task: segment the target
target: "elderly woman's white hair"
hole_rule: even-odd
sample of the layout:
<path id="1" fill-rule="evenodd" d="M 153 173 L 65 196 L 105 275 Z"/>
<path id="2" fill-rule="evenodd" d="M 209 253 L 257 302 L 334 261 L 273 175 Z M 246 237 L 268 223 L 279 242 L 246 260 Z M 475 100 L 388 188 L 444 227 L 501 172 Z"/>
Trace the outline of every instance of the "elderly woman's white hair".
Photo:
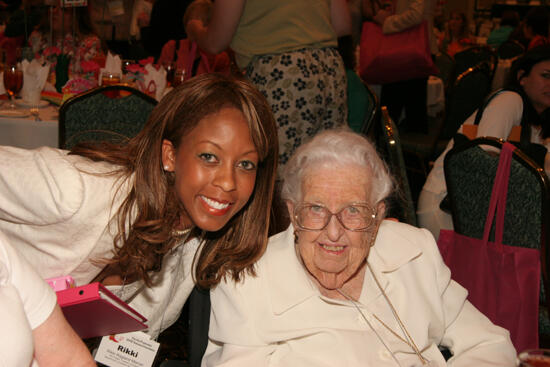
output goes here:
<path id="1" fill-rule="evenodd" d="M 371 172 L 372 176 L 370 192 L 370 205 L 375 205 L 389 196 L 393 189 L 394 183 L 385 164 L 378 154 L 374 146 L 366 137 L 343 128 L 323 131 L 299 147 L 287 163 L 282 174 L 283 183 L 281 191 L 281 199 L 299 203 L 302 197 L 301 189 L 303 179 L 310 169 L 321 167 L 335 167 L 353 164 L 365 167 Z"/>

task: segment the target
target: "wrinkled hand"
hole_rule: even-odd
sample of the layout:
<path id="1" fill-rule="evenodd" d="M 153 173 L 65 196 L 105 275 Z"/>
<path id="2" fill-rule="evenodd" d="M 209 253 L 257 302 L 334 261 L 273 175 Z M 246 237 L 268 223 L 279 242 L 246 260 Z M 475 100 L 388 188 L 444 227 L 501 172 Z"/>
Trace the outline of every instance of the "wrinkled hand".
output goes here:
<path id="1" fill-rule="evenodd" d="M 373 20 L 376 23 L 382 26 L 387 17 L 391 15 L 391 13 L 389 10 L 381 9 L 374 15 Z"/>

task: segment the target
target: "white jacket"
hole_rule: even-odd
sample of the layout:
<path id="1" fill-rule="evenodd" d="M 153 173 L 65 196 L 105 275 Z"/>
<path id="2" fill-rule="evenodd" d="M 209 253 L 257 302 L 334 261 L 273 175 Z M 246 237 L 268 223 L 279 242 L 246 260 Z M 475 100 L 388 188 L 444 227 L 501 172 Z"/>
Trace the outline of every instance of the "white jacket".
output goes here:
<path id="1" fill-rule="evenodd" d="M 112 219 L 128 192 L 132 178 L 124 181 L 117 175 L 105 175 L 115 169 L 113 165 L 103 162 L 95 162 L 77 155 L 68 155 L 66 151 L 47 147 L 31 150 L 0 146 L 0 231 L 4 232 L 13 246 L 19 250 L 43 278 L 71 275 L 78 285 L 89 284 L 104 267 L 91 261 L 113 257 L 113 241 L 117 228 Z M 165 256 L 161 271 L 153 276 L 155 282 L 153 288 L 147 288 L 141 281 L 121 287 L 109 287 L 123 300 L 131 300 L 130 305 L 148 318 L 149 334 L 155 336 L 176 321 L 184 304 L 194 285 L 191 274 L 191 263 L 199 244 L 196 239 L 180 247 Z"/>
<path id="2" fill-rule="evenodd" d="M 372 331 L 357 309 L 348 302 L 323 297 L 307 275 L 296 255 L 292 227 L 271 238 L 266 252 L 256 265 L 257 277 L 247 277 L 242 283 L 222 282 L 211 293 L 212 310 L 210 324 L 209 343 L 202 366 L 354 366 L 397 366 L 380 339 L 393 351 L 401 366 L 419 366 L 420 362 L 410 346 L 401 341 L 372 316 L 377 316 L 399 335 L 404 336 L 383 295 L 367 269 L 359 304 L 361 310 L 376 332 Z M 493 324 L 466 300 L 467 291 L 450 278 L 450 271 L 443 262 L 433 238 L 428 231 L 400 223 L 382 221 L 375 244 L 369 253 L 368 262 L 411 336 L 425 358 L 438 366 L 472 367 L 495 366 L 515 366 L 515 350 L 510 340 L 508 331 Z M 447 346 L 454 354 L 447 364 L 438 349 L 438 345 Z"/>

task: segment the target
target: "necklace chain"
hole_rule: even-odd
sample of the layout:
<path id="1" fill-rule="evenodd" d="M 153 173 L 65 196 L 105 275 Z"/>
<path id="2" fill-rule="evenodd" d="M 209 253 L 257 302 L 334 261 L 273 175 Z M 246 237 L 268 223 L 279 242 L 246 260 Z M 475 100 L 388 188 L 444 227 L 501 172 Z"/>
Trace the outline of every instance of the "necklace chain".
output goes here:
<path id="1" fill-rule="evenodd" d="M 379 289 L 383 295 L 387 303 L 390 307 L 395 318 L 402 331 L 405 335 L 407 339 L 404 338 L 397 333 L 379 318 L 376 314 L 372 313 L 372 316 L 383 326 L 395 336 L 410 347 L 419 358 L 422 364 L 425 365 L 428 363 L 419 350 L 396 311 L 394 307 L 378 280 L 369 264 L 367 262 L 367 266 Z M 338 292 L 352 303 L 370 327 L 375 333 L 385 347 L 390 353 L 399 366 L 400 365 L 393 353 L 372 326 L 357 304 L 355 300 L 338 288 Z"/>

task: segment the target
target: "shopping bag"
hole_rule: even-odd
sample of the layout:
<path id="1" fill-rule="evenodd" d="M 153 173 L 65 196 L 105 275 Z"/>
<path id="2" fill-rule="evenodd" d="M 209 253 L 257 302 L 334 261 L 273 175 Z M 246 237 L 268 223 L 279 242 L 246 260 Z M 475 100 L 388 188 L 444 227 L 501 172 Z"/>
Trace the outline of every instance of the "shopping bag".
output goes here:
<path id="1" fill-rule="evenodd" d="M 441 230 L 438 242 L 438 246 L 444 260 L 451 271 L 452 278 L 468 290 L 468 300 L 494 323 L 509 330 L 511 338 L 516 350 L 524 350 L 538 347 L 538 327 L 540 276 L 541 263 L 539 250 L 535 249 L 511 246 L 502 244 L 506 200 L 512 155 L 515 148 L 511 143 L 505 143 L 501 152 L 484 229 L 483 240 L 462 235 L 450 230 Z M 488 241 L 495 213 L 496 214 L 495 233 L 495 242 Z"/>
<path id="2" fill-rule="evenodd" d="M 383 84 L 412 79 L 426 77 L 437 74 L 437 70 L 431 55 L 428 34 L 428 25 L 426 21 L 400 32 L 391 34 L 383 34 L 381 26 L 369 21 L 363 22 L 360 44 L 359 74 L 369 84 Z"/>

